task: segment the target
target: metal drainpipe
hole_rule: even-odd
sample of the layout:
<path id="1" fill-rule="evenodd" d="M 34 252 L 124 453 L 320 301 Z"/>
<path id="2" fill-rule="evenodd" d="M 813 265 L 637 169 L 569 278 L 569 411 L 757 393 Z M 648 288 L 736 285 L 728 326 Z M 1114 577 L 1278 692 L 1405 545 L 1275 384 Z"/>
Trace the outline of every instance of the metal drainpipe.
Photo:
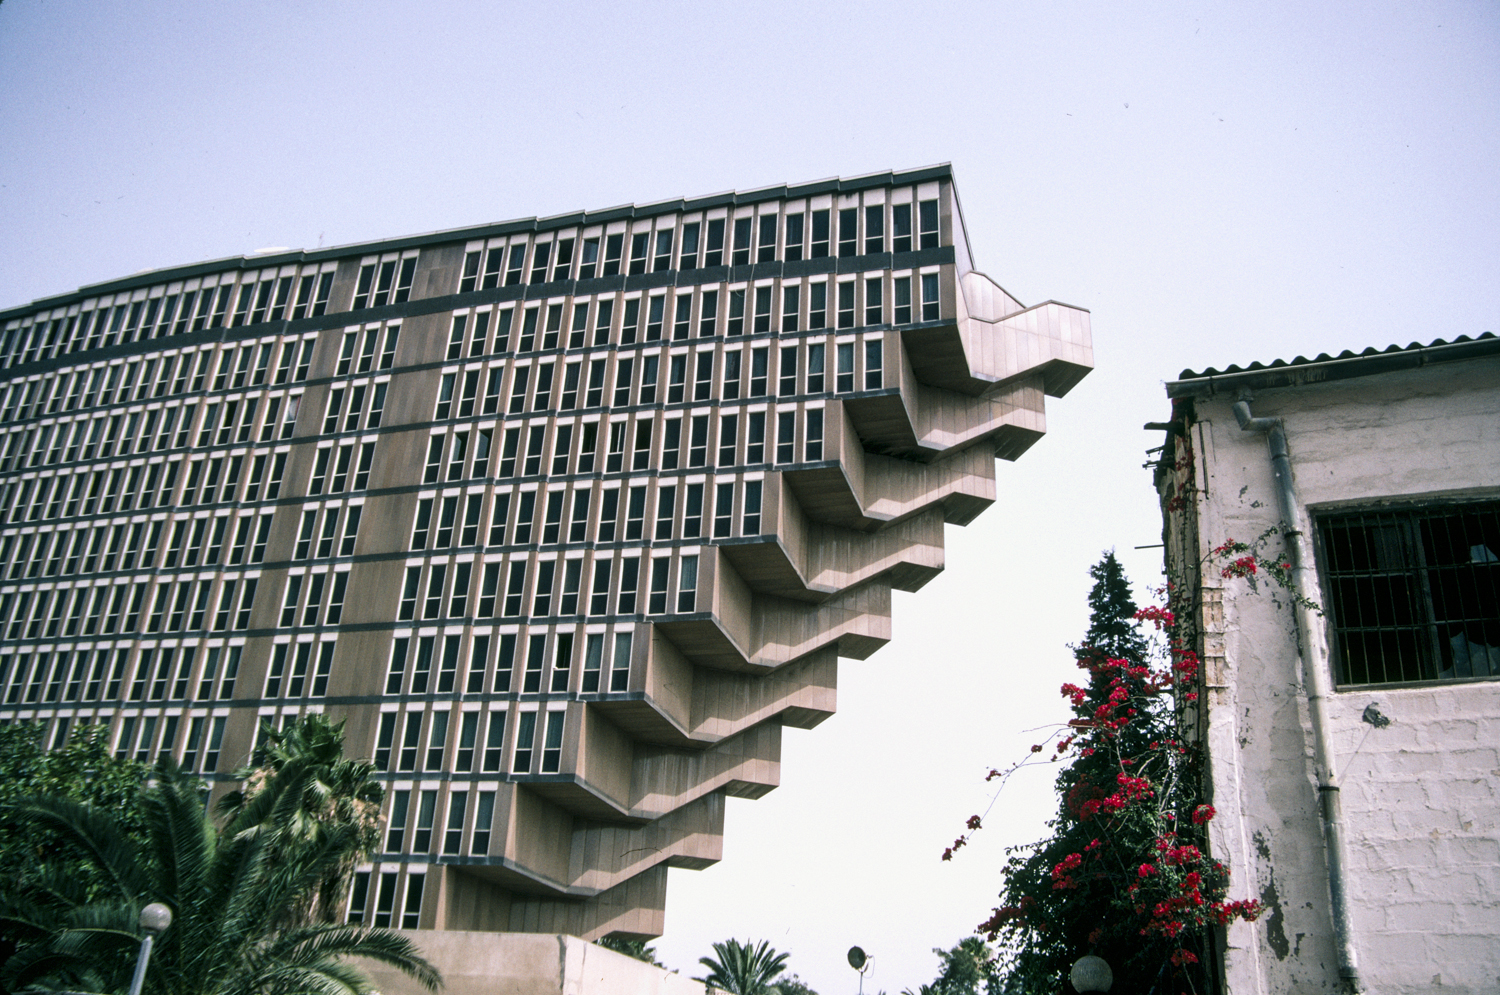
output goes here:
<path id="1" fill-rule="evenodd" d="M 1315 768 L 1325 843 L 1330 895 L 1330 910 L 1340 974 L 1353 992 L 1362 992 L 1349 918 L 1343 865 L 1344 849 L 1340 790 L 1329 731 L 1327 701 L 1332 691 L 1325 660 L 1318 654 L 1311 611 L 1305 606 L 1305 579 L 1310 559 L 1305 550 L 1305 538 L 1298 524 L 1298 501 L 1293 480 L 1283 421 L 1274 417 L 1253 417 L 1250 410 L 1251 392 L 1242 388 L 1232 409 L 1242 431 L 1266 432 L 1277 488 L 1278 504 L 1286 540 L 1286 555 L 1290 565 L 1304 686 L 1313 730 Z"/>

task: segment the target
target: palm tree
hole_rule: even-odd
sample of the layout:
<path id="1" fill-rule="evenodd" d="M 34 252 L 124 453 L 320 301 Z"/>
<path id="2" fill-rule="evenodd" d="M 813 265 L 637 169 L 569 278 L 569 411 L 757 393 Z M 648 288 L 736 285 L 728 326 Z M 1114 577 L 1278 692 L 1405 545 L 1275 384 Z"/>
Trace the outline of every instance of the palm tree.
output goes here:
<path id="1" fill-rule="evenodd" d="M 4 966 L 0 978 L 7 990 L 121 993 L 128 988 L 137 943 L 138 910 L 152 901 L 166 903 L 175 913 L 171 927 L 158 938 L 146 980 L 146 995 L 369 995 L 373 985 L 345 959 L 359 956 L 396 967 L 430 990 L 442 984 L 440 976 L 407 939 L 392 931 L 298 920 L 324 881 L 359 851 L 364 828 L 356 822 L 326 822 L 318 832 L 298 836 L 283 830 L 217 832 L 204 810 L 199 781 L 164 757 L 154 769 L 154 781 L 137 799 L 146 828 L 147 850 L 132 847 L 120 833 L 117 814 L 60 798 L 38 798 L 17 806 L 17 814 L 56 831 L 86 861 L 97 867 L 108 884 L 103 899 L 86 902 L 66 876 L 46 875 L 24 895 L 7 895 L 1 925 L 20 937 L 20 949 Z"/>
<path id="2" fill-rule="evenodd" d="M 221 832 L 234 836 L 272 834 L 272 849 L 280 850 L 326 839 L 338 826 L 356 827 L 358 847 L 347 851 L 343 861 L 331 869 L 310 897 L 307 907 L 289 910 L 293 923 L 315 919 L 334 923 L 349 886 L 349 877 L 360 856 L 379 844 L 379 817 L 385 789 L 374 779 L 375 767 L 370 761 L 344 758 L 344 724 L 313 713 L 280 731 L 263 722 L 256 766 L 237 769 L 233 775 L 244 783 L 242 789 L 225 794 L 218 802 L 217 811 L 228 819 Z"/>
<path id="3" fill-rule="evenodd" d="M 784 971 L 788 954 L 776 952 L 765 940 L 753 948 L 749 942 L 742 944 L 734 939 L 711 944 L 716 956 L 700 958 L 700 963 L 710 970 L 706 977 L 695 979 L 704 982 L 711 987 L 733 995 L 767 995 L 772 991 L 771 982 Z"/>

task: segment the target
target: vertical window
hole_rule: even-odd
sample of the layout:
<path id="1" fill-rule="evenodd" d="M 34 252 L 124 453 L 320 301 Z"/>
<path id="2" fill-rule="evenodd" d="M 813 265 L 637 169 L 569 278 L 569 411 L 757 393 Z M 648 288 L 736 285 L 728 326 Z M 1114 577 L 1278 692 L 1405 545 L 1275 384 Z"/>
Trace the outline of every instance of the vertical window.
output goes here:
<path id="1" fill-rule="evenodd" d="M 777 215 L 760 215 L 760 236 L 756 244 L 756 263 L 772 263 L 775 259 L 775 230 L 778 220 Z"/>
<path id="2" fill-rule="evenodd" d="M 735 219 L 733 229 L 733 241 L 732 264 L 736 266 L 750 264 L 750 258 L 753 218 L 745 217 Z"/>
<path id="3" fill-rule="evenodd" d="M 778 392 L 780 396 L 791 396 L 797 393 L 797 381 L 798 349 L 796 345 L 781 347 L 779 355 L 779 385 Z"/>
<path id="4" fill-rule="evenodd" d="M 815 330 L 827 327 L 827 284 L 820 282 L 809 285 L 809 313 L 808 328 Z"/>
<path id="5" fill-rule="evenodd" d="M 541 767 L 541 773 L 557 773 L 560 769 L 560 761 L 563 739 L 565 711 L 548 711 Z"/>
<path id="6" fill-rule="evenodd" d="M 729 309 L 727 325 L 727 335 L 736 336 L 744 333 L 744 324 L 746 297 L 746 290 L 740 289 L 729 291 Z"/>
<path id="7" fill-rule="evenodd" d="M 708 442 L 709 416 L 693 416 L 691 422 L 689 446 L 689 467 L 702 467 L 706 465 L 706 458 Z"/>
<path id="8" fill-rule="evenodd" d="M 730 483 L 720 483 L 715 486 L 714 520 L 713 533 L 714 538 L 721 538 L 730 537 L 732 530 L 732 524 L 734 485 Z"/>
<path id="9" fill-rule="evenodd" d="M 696 603 L 698 555 L 682 556 L 679 562 L 679 570 L 677 612 L 685 614 L 694 612 Z"/>
<path id="10" fill-rule="evenodd" d="M 922 321 L 934 321 L 940 319 L 939 274 L 923 274 L 921 278 L 922 300 Z"/>
<path id="11" fill-rule="evenodd" d="M 679 464 L 682 422 L 682 418 L 669 418 L 664 420 L 664 427 L 661 465 L 662 469 L 676 469 Z"/>
<path id="12" fill-rule="evenodd" d="M 432 715 L 427 752 L 424 767 L 428 771 L 437 771 L 442 769 L 450 717 L 451 713 L 447 711 L 435 711 Z"/>
<path id="13" fill-rule="evenodd" d="M 806 430 L 804 449 L 804 459 L 809 462 L 821 461 L 823 457 L 823 417 L 824 413 L 822 409 L 808 409 L 805 414 Z"/>
<path id="14" fill-rule="evenodd" d="M 702 534 L 702 525 L 704 494 L 704 485 L 700 483 L 686 485 L 683 525 L 683 538 L 699 538 Z"/>
<path id="15" fill-rule="evenodd" d="M 717 290 L 706 290 L 701 293 L 700 302 L 699 337 L 710 337 L 716 335 L 719 295 Z"/>
<path id="16" fill-rule="evenodd" d="M 621 561 L 621 573 L 618 610 L 620 615 L 636 614 L 640 559 L 636 557 L 624 557 Z"/>
<path id="17" fill-rule="evenodd" d="M 506 715 L 505 711 L 492 711 L 489 716 L 482 766 L 484 772 L 493 773 L 501 770 Z"/>
<path id="18" fill-rule="evenodd" d="M 511 771 L 512 773 L 523 774 L 529 773 L 531 769 L 537 720 L 537 713 L 533 711 L 522 711 L 518 717 L 516 741 Z"/>
<path id="19" fill-rule="evenodd" d="M 855 327 L 855 283 L 851 281 L 837 283 L 838 308 L 837 315 L 837 327 L 841 329 Z"/>
<path id="20" fill-rule="evenodd" d="M 442 851 L 444 855 L 456 855 L 460 853 L 467 805 L 468 793 L 455 791 L 449 795 L 449 810 Z"/>
<path id="21" fill-rule="evenodd" d="M 769 355 L 768 347 L 751 349 L 751 367 L 749 397 L 755 397 L 766 396 L 768 392 L 768 377 Z"/>
<path id="22" fill-rule="evenodd" d="M 651 560 L 651 567 L 648 606 L 648 613 L 653 614 L 663 614 L 667 612 L 668 596 L 668 584 L 670 568 L 670 557 L 659 557 Z"/>
<path id="23" fill-rule="evenodd" d="M 865 281 L 865 310 L 864 325 L 877 325 L 883 322 L 883 309 L 882 294 L 883 286 L 881 277 L 877 277 Z"/>
<path id="24" fill-rule="evenodd" d="M 655 249 L 652 268 L 652 272 L 663 272 L 671 269 L 671 263 L 673 243 L 673 230 L 669 228 L 655 231 Z"/>
<path id="25" fill-rule="evenodd" d="M 608 598 L 611 575 L 611 560 L 597 559 L 594 562 L 594 571 L 589 610 L 590 615 L 604 615 L 608 613 Z"/>
<path id="26" fill-rule="evenodd" d="M 745 536 L 759 535 L 761 528 L 761 513 L 762 481 L 748 481 L 745 485 L 743 521 L 741 534 Z"/>
<path id="27" fill-rule="evenodd" d="M 620 271 L 624 237 L 623 233 L 607 234 L 605 241 L 605 256 L 602 275 L 606 277 L 619 275 Z"/>
<path id="28" fill-rule="evenodd" d="M 893 280 L 893 323 L 898 324 L 910 323 L 912 319 L 911 277 L 900 277 Z"/>
<path id="29" fill-rule="evenodd" d="M 422 899 L 426 874 L 413 874 L 408 876 L 405 906 L 401 921 L 401 929 L 414 930 L 420 927 Z"/>
<path id="30" fill-rule="evenodd" d="M 660 486 L 657 493 L 658 499 L 656 514 L 655 539 L 672 539 L 676 500 L 676 486 Z"/>
<path id="31" fill-rule="evenodd" d="M 395 897 L 399 876 L 398 872 L 383 872 L 381 876 L 375 914 L 373 920 L 373 926 L 380 928 L 387 928 L 391 926 L 392 922 Z"/>
<path id="32" fill-rule="evenodd" d="M 920 249 L 936 248 L 939 246 L 939 223 L 938 202 L 933 200 L 919 202 L 919 223 Z"/>
<path id="33" fill-rule="evenodd" d="M 891 210 L 892 232 L 892 251 L 896 253 L 912 251 L 912 243 L 911 204 L 894 204 Z"/>
<path id="34" fill-rule="evenodd" d="M 765 462 L 765 438 L 766 412 L 750 412 L 747 418 L 747 432 L 746 463 L 751 465 Z"/>
<path id="35" fill-rule="evenodd" d="M 858 253 L 858 208 L 849 208 L 838 210 L 838 257 L 855 257 Z"/>
<path id="36" fill-rule="evenodd" d="M 830 242 L 830 210 L 824 209 L 812 211 L 811 236 L 811 258 L 823 258 L 829 256 Z"/>
<path id="37" fill-rule="evenodd" d="M 795 412 L 778 412 L 778 420 L 777 454 L 776 461 L 780 463 L 795 462 Z"/>
<path id="38" fill-rule="evenodd" d="M 772 287 L 764 286 L 755 288 L 755 306 L 753 332 L 769 332 L 771 329 Z"/>
<path id="39" fill-rule="evenodd" d="M 646 341 L 658 341 L 662 339 L 663 335 L 665 295 L 659 294 L 649 298 L 648 305 L 648 313 Z"/>
<path id="40" fill-rule="evenodd" d="M 884 251 L 884 204 L 865 206 L 865 254 L 880 253 Z"/>
<path id="41" fill-rule="evenodd" d="M 824 379 L 824 367 L 825 345 L 820 343 L 814 343 L 808 345 L 808 367 L 806 392 L 812 394 L 821 393 L 825 390 Z"/>
<path id="42" fill-rule="evenodd" d="M 720 422 L 718 466 L 723 467 L 733 466 L 736 462 L 736 454 L 738 419 L 738 414 L 727 414 L 721 416 Z"/>
<path id="43" fill-rule="evenodd" d="M 471 840 L 470 854 L 480 856 L 487 855 L 490 847 L 491 831 L 494 815 L 495 791 L 479 791 L 477 799 L 475 822 Z"/>
<path id="44" fill-rule="evenodd" d="M 716 267 L 723 265 L 723 254 L 725 230 L 725 219 L 713 219 L 708 221 L 704 263 L 705 267 Z"/>
<path id="45" fill-rule="evenodd" d="M 785 236 L 785 252 L 784 257 L 787 262 L 799 261 L 803 258 L 804 238 L 804 214 L 799 212 L 786 215 Z"/>
<path id="46" fill-rule="evenodd" d="M 883 385 L 883 343 L 879 338 L 865 341 L 865 390 L 880 389 Z"/>

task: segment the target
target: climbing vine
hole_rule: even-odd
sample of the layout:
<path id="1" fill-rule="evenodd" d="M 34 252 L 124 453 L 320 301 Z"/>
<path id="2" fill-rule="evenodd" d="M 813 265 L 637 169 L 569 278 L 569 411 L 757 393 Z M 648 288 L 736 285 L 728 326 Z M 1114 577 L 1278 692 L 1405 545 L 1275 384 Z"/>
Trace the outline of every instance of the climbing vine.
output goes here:
<path id="1" fill-rule="evenodd" d="M 1059 808 L 1047 840 L 1008 849 L 999 905 L 976 929 L 1000 944 L 1002 965 L 1011 986 L 1029 992 L 1061 992 L 1071 963 L 1087 952 L 1098 953 L 1114 966 L 1116 992 L 1206 992 L 1214 930 L 1237 919 L 1253 920 L 1261 911 L 1257 901 L 1228 899 L 1229 869 L 1209 855 L 1207 828 L 1216 813 L 1203 794 L 1202 751 L 1181 732 L 1197 708 L 1200 658 L 1178 635 L 1170 588 L 1157 592 L 1160 603 L 1138 609 L 1118 561 L 1110 552 L 1092 569 L 1091 628 L 1074 656 L 1086 679 L 1060 687 L 1074 716 L 1010 768 L 988 772 L 1002 786 L 1016 771 L 1040 762 L 1056 764 Z M 1227 542 L 1210 556 L 1225 563 L 1226 577 L 1269 570 L 1265 546 Z M 983 824 L 976 815 L 942 857 L 950 861 Z"/>

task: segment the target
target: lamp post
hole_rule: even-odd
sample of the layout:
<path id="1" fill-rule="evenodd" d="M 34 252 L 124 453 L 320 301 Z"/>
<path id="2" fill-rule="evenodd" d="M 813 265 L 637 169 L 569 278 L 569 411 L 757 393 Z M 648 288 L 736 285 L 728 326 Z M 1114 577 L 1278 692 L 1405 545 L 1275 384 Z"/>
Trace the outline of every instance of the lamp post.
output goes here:
<path id="1" fill-rule="evenodd" d="M 155 937 L 163 932 L 170 926 L 173 916 L 170 908 L 160 903 L 151 903 L 144 907 L 140 913 L 139 924 L 144 934 L 142 939 L 137 962 L 128 995 L 141 995 L 145 975 Z"/>
<path id="2" fill-rule="evenodd" d="M 1112 971 L 1108 963 L 1102 958 L 1093 954 L 1088 954 L 1078 960 L 1071 969 L 1069 979 L 1077 993 L 1108 992 L 1112 985 L 1113 980 Z"/>
<path id="3" fill-rule="evenodd" d="M 862 985 L 864 976 L 870 965 L 869 961 L 874 959 L 858 946 L 852 946 L 847 953 L 847 960 L 850 966 L 856 970 L 860 976 L 859 993 L 862 995 L 863 991 Z"/>

